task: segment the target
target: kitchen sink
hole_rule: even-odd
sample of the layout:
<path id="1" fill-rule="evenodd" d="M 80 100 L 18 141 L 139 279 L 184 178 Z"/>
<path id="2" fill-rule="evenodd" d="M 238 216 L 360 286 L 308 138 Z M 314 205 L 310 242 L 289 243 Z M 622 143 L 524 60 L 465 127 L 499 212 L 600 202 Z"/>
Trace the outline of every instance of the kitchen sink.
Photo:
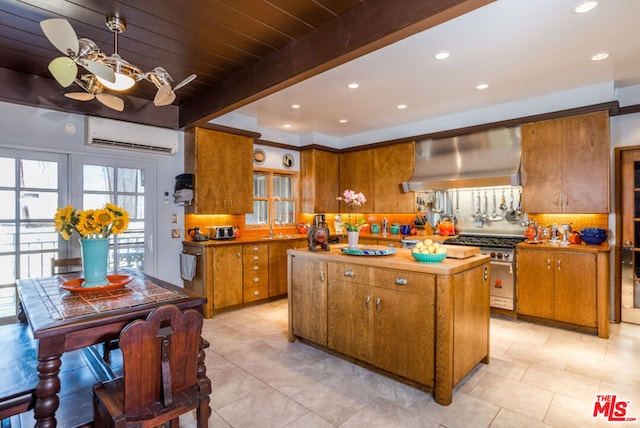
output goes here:
<path id="1" fill-rule="evenodd" d="M 278 235 L 274 235 L 273 237 L 268 235 L 266 236 L 262 236 L 259 238 L 264 239 L 270 239 L 274 240 L 283 239 L 290 239 L 295 237 L 291 235 L 284 235 L 276 234 Z"/>

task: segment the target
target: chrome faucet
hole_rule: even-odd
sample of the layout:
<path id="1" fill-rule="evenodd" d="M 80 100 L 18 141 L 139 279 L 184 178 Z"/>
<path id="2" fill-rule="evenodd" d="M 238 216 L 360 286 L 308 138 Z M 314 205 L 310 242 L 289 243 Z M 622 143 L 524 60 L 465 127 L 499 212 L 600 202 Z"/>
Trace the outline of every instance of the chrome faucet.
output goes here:
<path id="1" fill-rule="evenodd" d="M 270 221 L 269 226 L 269 235 L 270 239 L 273 239 L 274 235 L 273 227 L 273 223 L 276 222 L 281 226 L 282 226 L 282 221 L 274 218 Z M 274 205 L 274 201 L 281 201 L 281 197 L 275 196 L 271 199 L 271 211 L 270 211 L 272 216 L 275 215 Z"/>

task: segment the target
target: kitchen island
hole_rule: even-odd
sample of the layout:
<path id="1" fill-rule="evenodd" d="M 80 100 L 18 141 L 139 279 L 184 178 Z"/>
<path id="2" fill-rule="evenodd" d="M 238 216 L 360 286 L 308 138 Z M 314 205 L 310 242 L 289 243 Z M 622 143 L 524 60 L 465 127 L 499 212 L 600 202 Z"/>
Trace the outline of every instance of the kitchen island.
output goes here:
<path id="1" fill-rule="evenodd" d="M 375 256 L 349 255 L 341 250 L 347 246 L 332 246 L 330 251 L 299 249 L 288 249 L 289 341 L 298 339 L 431 393 L 439 404 L 448 405 L 452 402 L 452 389 L 480 362 L 489 364 L 489 330 L 490 316 L 489 293 L 489 255 L 476 255 L 463 259 L 447 258 L 438 263 L 420 263 L 414 260 L 409 249 L 396 249 L 394 254 Z"/>

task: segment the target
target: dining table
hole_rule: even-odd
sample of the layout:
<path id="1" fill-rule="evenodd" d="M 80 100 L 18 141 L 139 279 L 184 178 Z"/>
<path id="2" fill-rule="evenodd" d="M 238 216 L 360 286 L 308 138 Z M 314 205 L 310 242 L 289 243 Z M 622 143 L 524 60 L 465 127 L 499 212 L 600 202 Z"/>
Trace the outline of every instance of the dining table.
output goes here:
<path id="1" fill-rule="evenodd" d="M 93 289 L 81 289 L 81 273 L 58 274 L 48 277 L 21 279 L 16 282 L 23 318 L 28 323 L 37 342 L 37 368 L 38 382 L 36 386 L 34 410 L 35 426 L 51 428 L 57 426 L 56 413 L 59 403 L 61 357 L 64 353 L 117 339 L 122 329 L 135 319 L 145 319 L 154 308 L 171 303 L 182 310 L 194 309 L 201 313 L 206 298 L 183 288 L 169 283 L 134 269 L 122 269 L 107 276 L 115 279 L 106 286 Z M 206 373 L 204 366 L 204 352 L 201 345 L 199 363 L 199 372 Z"/>

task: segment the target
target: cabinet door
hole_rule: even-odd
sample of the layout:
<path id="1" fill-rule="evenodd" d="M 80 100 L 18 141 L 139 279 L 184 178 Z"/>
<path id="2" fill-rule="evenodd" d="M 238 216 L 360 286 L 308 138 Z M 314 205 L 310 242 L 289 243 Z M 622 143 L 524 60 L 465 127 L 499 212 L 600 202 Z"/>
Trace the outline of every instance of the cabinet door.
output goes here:
<path id="1" fill-rule="evenodd" d="M 373 287 L 361 284 L 338 280 L 330 280 L 328 286 L 328 347 L 332 349 L 363 361 L 370 362 L 373 354 L 372 349 L 373 304 Z"/>
<path id="2" fill-rule="evenodd" d="M 596 327 L 596 256 L 592 254 L 566 253 L 558 252 L 555 256 L 554 264 L 555 276 L 555 320 L 585 326 Z"/>
<path id="3" fill-rule="evenodd" d="M 609 183 L 610 179 L 609 170 L 609 117 L 607 112 L 597 112 L 589 114 L 562 118 L 562 165 L 561 169 L 563 173 L 562 187 L 563 201 L 563 212 L 572 213 L 609 213 Z"/>
<path id="4" fill-rule="evenodd" d="M 265 243 L 263 244 L 257 244 L 247 244 L 243 245 L 243 274 L 244 282 L 243 293 L 244 297 L 243 299 L 244 303 L 260 300 L 268 297 L 269 263 L 269 245 Z"/>
<path id="5" fill-rule="evenodd" d="M 340 179 L 339 192 L 340 196 L 347 189 L 362 193 L 366 196 L 367 201 L 361 210 L 366 211 L 372 211 L 374 204 L 374 186 L 373 182 L 374 178 L 373 151 L 370 149 L 351 152 L 340 153 L 340 164 L 339 173 Z M 339 206 L 340 212 L 347 212 L 347 206 L 342 202 Z"/>
<path id="6" fill-rule="evenodd" d="M 287 250 L 295 248 L 304 248 L 308 245 L 306 240 L 292 240 L 294 241 L 276 242 L 269 242 L 269 280 L 268 289 L 269 297 L 283 295 L 287 294 Z"/>
<path id="7" fill-rule="evenodd" d="M 301 210 L 305 213 L 317 213 L 338 212 L 339 208 L 336 198 L 340 195 L 339 186 L 339 154 L 320 150 L 313 149 L 300 152 L 301 162 L 301 167 L 300 178 L 301 182 L 300 193 Z"/>
<path id="8" fill-rule="evenodd" d="M 373 178 L 375 199 L 374 200 L 373 211 L 377 213 L 410 213 L 415 211 L 415 192 L 403 192 L 402 183 L 410 180 L 413 174 L 415 162 L 415 146 L 414 141 L 373 149 L 374 178 Z"/>
<path id="9" fill-rule="evenodd" d="M 244 214 L 253 210 L 252 192 L 246 189 L 252 189 L 253 171 L 252 157 L 253 147 L 253 139 L 249 137 L 201 128 L 197 128 L 185 134 L 185 170 L 194 174 L 194 205 L 185 207 L 186 213 L 201 214 Z"/>
<path id="10" fill-rule="evenodd" d="M 544 251 L 532 251 L 517 249 L 517 305 L 519 314 L 534 316 L 549 319 L 554 319 L 554 279 L 553 256 L 550 252 Z"/>
<path id="11" fill-rule="evenodd" d="M 213 258 L 213 309 L 223 308 L 227 306 L 238 305 L 242 303 L 242 245 L 230 245 L 217 247 L 212 250 Z"/>
<path id="12" fill-rule="evenodd" d="M 291 311 L 292 331 L 294 335 L 304 338 L 324 346 L 327 346 L 327 263 L 322 261 L 293 257 L 291 263 L 292 267 L 291 278 L 292 282 Z"/>
<path id="13" fill-rule="evenodd" d="M 418 294 L 389 290 L 375 287 L 375 300 L 371 305 L 375 312 L 374 317 L 373 364 L 383 369 L 426 385 L 433 385 L 434 379 L 434 349 L 435 315 L 432 300 Z"/>
<path id="14" fill-rule="evenodd" d="M 562 162 L 561 121 L 557 119 L 524 124 L 522 124 L 522 160 L 523 210 L 529 213 L 560 213 L 562 209 L 561 187 L 562 173 Z"/>

